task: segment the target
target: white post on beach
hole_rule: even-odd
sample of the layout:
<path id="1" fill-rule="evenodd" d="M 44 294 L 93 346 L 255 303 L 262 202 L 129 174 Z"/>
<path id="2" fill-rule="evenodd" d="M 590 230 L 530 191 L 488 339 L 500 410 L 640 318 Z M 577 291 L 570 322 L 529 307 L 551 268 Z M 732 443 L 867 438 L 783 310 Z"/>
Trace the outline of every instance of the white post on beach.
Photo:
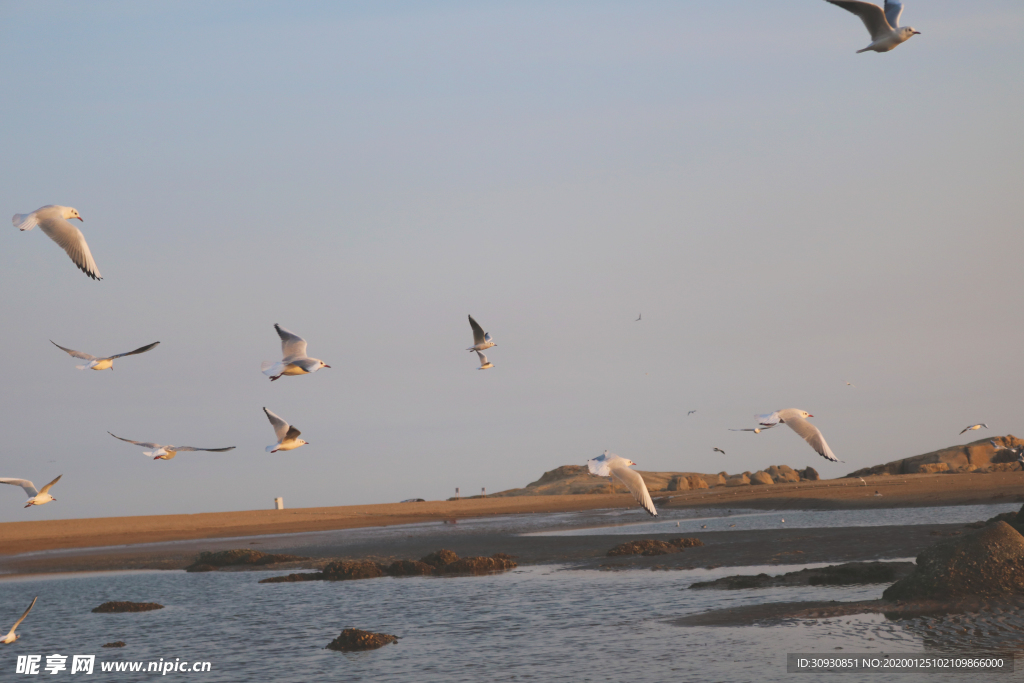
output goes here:
<path id="1" fill-rule="evenodd" d="M 283 510 L 284 508 L 283 501 L 283 497 L 276 497 L 274 500 L 275 505 L 275 509 L 279 510 Z"/>
<path id="2" fill-rule="evenodd" d="M 485 487 L 482 487 L 481 490 L 481 495 L 484 497 L 486 497 L 486 491 Z"/>
<path id="3" fill-rule="evenodd" d="M 456 498 L 460 498 L 460 490 L 457 486 L 455 490 L 456 496 Z"/>

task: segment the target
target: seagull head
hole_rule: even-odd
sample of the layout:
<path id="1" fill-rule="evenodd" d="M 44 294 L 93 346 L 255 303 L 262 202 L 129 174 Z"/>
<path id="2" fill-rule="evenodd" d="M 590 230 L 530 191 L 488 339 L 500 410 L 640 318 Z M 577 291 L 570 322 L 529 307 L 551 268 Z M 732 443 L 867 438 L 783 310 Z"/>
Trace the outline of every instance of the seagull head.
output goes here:
<path id="1" fill-rule="evenodd" d="M 298 442 L 299 445 L 309 445 L 309 442 L 306 441 L 302 439 L 299 439 Z"/>
<path id="2" fill-rule="evenodd" d="M 799 411 L 801 417 L 805 418 L 809 418 L 814 417 L 814 416 L 806 411 Z"/>
<path id="3" fill-rule="evenodd" d="M 635 466 L 636 464 L 635 462 L 630 459 L 626 459 L 626 465 L 624 466 Z"/>
<path id="4" fill-rule="evenodd" d="M 77 219 L 84 222 L 77 209 L 70 207 L 62 207 L 62 217 L 67 220 L 72 219 Z"/>
<path id="5" fill-rule="evenodd" d="M 321 360 L 322 361 L 319 361 L 321 369 L 322 368 L 332 368 Z"/>
<path id="6" fill-rule="evenodd" d="M 920 32 L 916 31 L 911 27 L 904 27 L 900 30 L 904 40 L 908 40 L 912 35 L 920 35 Z"/>

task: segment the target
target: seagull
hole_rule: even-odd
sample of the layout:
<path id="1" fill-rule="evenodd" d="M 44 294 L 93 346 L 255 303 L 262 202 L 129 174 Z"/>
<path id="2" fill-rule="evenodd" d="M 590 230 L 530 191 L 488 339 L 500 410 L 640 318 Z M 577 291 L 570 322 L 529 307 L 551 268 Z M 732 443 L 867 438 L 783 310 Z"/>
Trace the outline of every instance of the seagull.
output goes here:
<path id="1" fill-rule="evenodd" d="M 21 617 L 16 621 L 7 634 L 0 639 L 0 643 L 7 644 L 11 644 L 21 637 L 15 634 L 17 628 L 27 616 L 34 606 L 38 597 L 37 595 Z"/>
<path id="2" fill-rule="evenodd" d="M 641 321 L 642 319 L 642 314 L 643 313 L 639 314 L 637 319 L 634 321 Z"/>
<path id="3" fill-rule="evenodd" d="M 723 454 L 724 455 L 726 454 L 725 451 L 717 447 L 713 447 L 713 452 L 719 452 Z"/>
<path id="4" fill-rule="evenodd" d="M 884 9 L 875 4 L 858 0 L 826 0 L 860 17 L 871 36 L 872 42 L 866 47 L 856 52 L 861 53 L 868 51 L 883 52 L 890 51 L 902 43 L 910 39 L 911 35 L 919 35 L 919 32 L 910 27 L 899 27 L 898 23 L 903 10 L 902 2 L 898 0 L 885 0 Z"/>
<path id="5" fill-rule="evenodd" d="M 274 382 L 283 375 L 298 375 L 311 374 L 322 368 L 332 368 L 320 359 L 307 357 L 307 342 L 302 338 L 283 328 L 278 324 L 273 325 L 278 333 L 282 343 L 283 359 L 278 362 L 264 361 L 261 366 L 261 371 Z"/>
<path id="6" fill-rule="evenodd" d="M 17 478 L 0 478 L 0 483 L 9 484 L 19 486 L 24 490 L 29 497 L 24 507 L 27 508 L 34 505 L 42 505 L 57 499 L 48 493 L 50 489 L 61 479 L 62 475 L 59 476 L 38 491 L 31 481 Z"/>
<path id="7" fill-rule="evenodd" d="M 697 410 L 689 410 L 687 414 L 687 416 L 688 416 L 697 412 Z"/>
<path id="8" fill-rule="evenodd" d="M 64 249 L 76 266 L 90 277 L 96 280 L 102 279 L 82 232 L 67 221 L 74 218 L 84 222 L 76 209 L 57 205 L 46 205 L 29 214 L 15 214 L 12 219 L 14 226 L 23 231 L 30 230 L 38 225 L 46 235 Z"/>
<path id="9" fill-rule="evenodd" d="M 266 447 L 266 451 L 273 453 L 279 450 L 293 450 L 309 443 L 297 437 L 302 433 L 298 429 L 290 425 L 276 414 L 264 407 L 264 411 L 274 428 L 278 441 L 276 444 Z"/>
<path id="10" fill-rule="evenodd" d="M 82 370 L 86 369 L 99 370 L 112 369 L 113 360 L 117 358 L 144 353 L 152 349 L 160 343 L 159 341 L 152 343 L 129 352 L 114 355 L 107 357 L 96 357 L 86 353 L 77 351 L 60 346 L 51 340 L 53 344 L 73 357 L 85 360 L 90 362 L 83 365 L 76 365 L 77 369 Z"/>
<path id="11" fill-rule="evenodd" d="M 495 366 L 487 359 L 486 355 L 479 351 L 476 351 L 482 365 L 477 369 L 481 370 L 493 368 Z"/>
<path id="12" fill-rule="evenodd" d="M 160 460 L 169 460 L 174 458 L 178 452 L 193 452 L 197 451 L 222 452 L 233 450 L 236 447 L 216 448 L 201 448 L 186 446 L 160 445 L 156 443 L 135 441 L 114 435 L 108 431 L 110 435 L 117 439 L 140 446 L 153 449 L 152 451 L 146 451 L 142 453 L 155 461 Z"/>
<path id="13" fill-rule="evenodd" d="M 641 476 L 635 471 L 627 468 L 637 465 L 632 461 L 621 457 L 606 450 L 604 454 L 588 461 L 588 466 L 590 473 L 599 476 L 609 476 L 625 485 L 638 503 L 652 516 L 658 515 L 645 483 Z"/>
<path id="14" fill-rule="evenodd" d="M 799 435 L 806 440 L 817 453 L 826 459 L 836 463 L 841 461 L 833 454 L 820 431 L 805 419 L 814 416 L 805 411 L 791 408 L 777 411 L 773 413 L 757 416 L 760 424 L 760 429 L 768 429 L 780 423 L 787 424 Z"/>
<path id="15" fill-rule="evenodd" d="M 977 424 L 971 425 L 963 429 L 959 434 L 961 435 L 968 431 L 978 430 L 983 427 L 987 429 L 988 425 L 984 423 Z"/>
<path id="16" fill-rule="evenodd" d="M 481 351 L 496 346 L 490 334 L 483 331 L 482 327 L 469 314 L 468 318 L 473 332 L 474 340 L 474 346 L 468 348 L 469 351 Z"/>
<path id="17" fill-rule="evenodd" d="M 865 486 L 867 485 L 865 480 L 861 477 L 858 477 L 859 481 L 861 482 L 863 486 Z"/>
<path id="18" fill-rule="evenodd" d="M 769 429 L 774 425 L 764 426 L 756 428 L 752 428 L 734 429 L 730 428 L 729 431 L 747 431 L 752 432 L 758 434 L 762 431 Z"/>
<path id="19" fill-rule="evenodd" d="M 846 384 L 848 386 L 856 388 L 855 385 L 850 382 L 847 381 Z"/>

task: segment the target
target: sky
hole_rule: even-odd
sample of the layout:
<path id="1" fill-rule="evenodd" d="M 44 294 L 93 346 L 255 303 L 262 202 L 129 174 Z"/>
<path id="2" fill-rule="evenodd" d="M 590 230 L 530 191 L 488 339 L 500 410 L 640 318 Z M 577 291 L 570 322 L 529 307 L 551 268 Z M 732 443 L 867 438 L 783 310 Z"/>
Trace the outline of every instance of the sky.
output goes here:
<path id="1" fill-rule="evenodd" d="M 580 464 L 608 449 L 654 471 L 741 472 L 780 464 L 816 468 L 824 478 L 970 440 L 958 431 L 976 421 L 991 426 L 969 438 L 1023 433 L 1019 254 L 1022 250 L 1024 6 L 1015 0 L 909 2 L 902 20 L 922 33 L 889 54 L 854 54 L 870 40 L 858 18 L 825 2 L 587 2 L 44 2 L 0 4 L 7 40 L 0 42 L 0 86 L 8 94 L 1 127 L 0 205 L 12 216 L 49 204 L 73 205 L 104 280 L 91 281 L 39 230 L 0 229 L 0 351 L 4 359 L 0 476 L 31 478 L 39 487 L 61 473 L 54 503 L 25 510 L 17 488 L 0 490 L 0 521 L 265 509 L 280 495 L 288 508 L 443 498 L 520 487 L 561 464 Z M 809 410 L 842 464 L 827 463 L 787 428 L 756 434 L 727 430 L 754 426 L 754 415 L 788 407 Z M 270 383 L 259 363 L 281 358 L 275 322 L 302 336 L 331 369 Z M 83 372 L 50 341 L 100 356 L 160 341 L 156 350 L 116 361 L 113 371 Z M 237 450 L 152 461 L 106 432 L 131 439 Z M 291 452 L 265 453 L 275 440 L 264 405 L 299 428 L 310 445 Z M 478 371 L 467 313 L 495 337 L 491 370 Z"/>

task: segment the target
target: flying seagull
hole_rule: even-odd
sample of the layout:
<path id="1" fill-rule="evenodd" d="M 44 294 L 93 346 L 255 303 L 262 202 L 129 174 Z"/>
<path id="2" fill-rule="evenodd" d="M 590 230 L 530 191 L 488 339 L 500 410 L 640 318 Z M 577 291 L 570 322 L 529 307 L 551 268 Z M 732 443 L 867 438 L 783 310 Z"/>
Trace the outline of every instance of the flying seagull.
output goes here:
<path id="1" fill-rule="evenodd" d="M 7 644 L 11 644 L 21 637 L 15 634 L 17 628 L 27 616 L 34 606 L 38 597 L 37 595 L 23 614 L 14 624 L 6 635 L 2 638 L 0 638 L 0 643 Z"/>
<path id="2" fill-rule="evenodd" d="M 826 0 L 860 17 L 871 36 L 872 42 L 866 47 L 856 52 L 861 53 L 868 51 L 883 52 L 890 51 L 911 37 L 921 33 L 910 27 L 899 27 L 898 23 L 904 6 L 897 0 L 885 0 L 884 9 L 875 4 L 858 0 Z"/>
<path id="3" fill-rule="evenodd" d="M 786 424 L 809 443 L 815 451 L 824 458 L 833 462 L 840 462 L 832 452 L 819 429 L 805 419 L 814 416 L 805 411 L 791 408 L 777 411 L 773 413 L 758 416 L 761 429 L 767 429 L 775 426 L 780 423 Z"/>
<path id="4" fill-rule="evenodd" d="M 856 388 L 855 385 L 850 382 L 849 383 L 847 380 L 846 385 L 849 386 Z"/>
<path id="5" fill-rule="evenodd" d="M 332 368 L 321 360 L 307 356 L 307 341 L 284 328 L 278 324 L 273 325 L 277 331 L 282 343 L 283 358 L 280 362 L 264 361 L 261 366 L 261 371 L 274 382 L 283 375 L 298 375 L 311 374 L 322 368 Z"/>
<path id="6" fill-rule="evenodd" d="M 38 491 L 31 481 L 17 478 L 0 478 L 0 483 L 15 485 L 21 487 L 29 497 L 24 507 L 27 508 L 34 505 L 42 505 L 57 499 L 48 493 L 50 489 L 61 479 L 62 475 L 59 476 Z"/>
<path id="7" fill-rule="evenodd" d="M 474 346 L 468 348 L 469 351 L 481 351 L 496 346 L 490 334 L 485 332 L 479 324 L 469 314 L 468 318 L 472 329 L 474 340 Z"/>
<path id="8" fill-rule="evenodd" d="M 298 429 L 291 425 L 271 411 L 264 407 L 264 411 L 273 427 L 278 440 L 276 444 L 266 447 L 266 451 L 273 453 L 279 450 L 293 450 L 309 443 L 298 438 L 301 433 Z"/>
<path id="9" fill-rule="evenodd" d="M 713 447 L 713 452 L 719 452 L 723 454 L 724 455 L 726 454 L 725 451 L 717 447 Z"/>
<path id="10" fill-rule="evenodd" d="M 487 359 L 486 355 L 479 351 L 476 352 L 480 360 L 481 366 L 477 369 L 481 370 L 493 368 L 495 366 Z"/>
<path id="11" fill-rule="evenodd" d="M 690 415 L 697 412 L 697 410 L 689 410 L 687 414 L 688 417 Z"/>
<path id="12" fill-rule="evenodd" d="M 974 424 L 964 428 L 959 434 L 961 435 L 968 431 L 978 430 L 983 427 L 987 429 L 988 425 L 984 423 L 980 423 L 978 424 Z"/>
<path id="13" fill-rule="evenodd" d="M 754 428 L 750 428 L 736 429 L 730 428 L 729 431 L 737 431 L 752 432 L 758 435 L 762 431 L 769 429 L 776 425 L 768 425 L 770 426 L 765 426 Z"/>
<path id="14" fill-rule="evenodd" d="M 88 363 L 81 365 L 76 365 L 77 369 L 82 370 L 86 369 L 99 370 L 112 369 L 113 360 L 117 358 L 144 353 L 152 349 L 161 342 L 155 342 L 129 352 L 114 355 L 107 357 L 96 357 L 86 353 L 77 351 L 60 346 L 51 340 L 53 344 L 73 357 L 88 361 Z"/>
<path id="15" fill-rule="evenodd" d="M 640 313 L 635 321 L 641 321 L 642 319 L 642 313 Z"/>
<path id="16" fill-rule="evenodd" d="M 153 449 L 152 451 L 144 451 L 143 454 L 151 458 L 155 461 L 160 460 L 169 460 L 174 458 L 178 452 L 193 452 L 197 451 L 218 452 L 226 452 L 234 449 L 236 447 L 216 448 L 200 448 L 188 446 L 183 446 L 163 445 L 151 442 L 141 442 L 123 438 L 112 434 L 108 431 L 110 435 L 117 439 L 140 446 Z"/>
<path id="17" fill-rule="evenodd" d="M 14 226 L 25 232 L 37 226 L 64 250 L 79 269 L 95 280 L 102 279 L 89 248 L 81 231 L 67 221 L 74 218 L 84 222 L 76 209 L 57 205 L 46 205 L 29 214 L 15 214 L 12 219 Z"/>
<path id="18" fill-rule="evenodd" d="M 657 516 L 657 512 L 644 481 L 638 473 L 628 468 L 637 464 L 632 461 L 610 453 L 606 450 L 604 454 L 587 462 L 590 473 L 599 476 L 609 476 L 625 485 L 636 500 L 650 515 Z"/>

